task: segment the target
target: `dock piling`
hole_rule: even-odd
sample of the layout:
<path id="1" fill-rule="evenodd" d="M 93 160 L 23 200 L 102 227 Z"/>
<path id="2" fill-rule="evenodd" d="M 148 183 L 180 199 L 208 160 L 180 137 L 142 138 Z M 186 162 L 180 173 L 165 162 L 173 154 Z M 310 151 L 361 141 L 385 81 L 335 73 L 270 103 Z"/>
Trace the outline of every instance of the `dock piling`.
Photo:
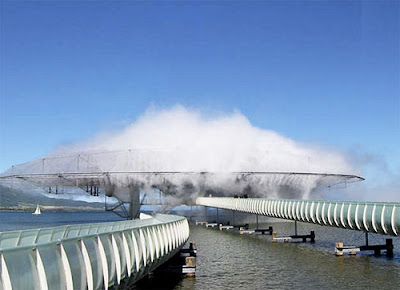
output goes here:
<path id="1" fill-rule="evenodd" d="M 259 227 L 258 218 L 258 214 L 256 214 L 256 229 L 260 228 Z"/>
<path id="2" fill-rule="evenodd" d="M 391 239 L 386 239 L 386 243 L 383 245 L 368 245 L 368 244 L 364 246 L 344 246 L 343 243 L 336 243 L 335 246 L 335 252 L 336 256 L 343 256 L 343 253 L 348 253 L 355 256 L 356 252 L 363 251 L 374 251 L 374 255 L 381 255 L 381 250 L 386 250 L 386 256 L 389 257 L 393 257 L 393 240 Z M 365 243 L 368 243 L 367 239 Z"/>

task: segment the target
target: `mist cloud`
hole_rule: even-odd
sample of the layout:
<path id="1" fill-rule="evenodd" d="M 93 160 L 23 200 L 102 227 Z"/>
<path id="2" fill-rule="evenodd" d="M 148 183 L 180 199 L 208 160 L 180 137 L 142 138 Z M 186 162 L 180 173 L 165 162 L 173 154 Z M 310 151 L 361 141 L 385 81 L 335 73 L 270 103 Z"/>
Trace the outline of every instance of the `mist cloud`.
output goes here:
<path id="1" fill-rule="evenodd" d="M 140 169 L 140 166 L 155 170 L 186 171 L 230 172 L 237 171 L 273 171 L 306 172 L 350 174 L 360 173 L 348 161 L 344 155 L 337 152 L 306 145 L 283 136 L 271 130 L 266 130 L 253 126 L 245 116 L 237 112 L 227 115 L 218 116 L 214 118 L 202 116 L 202 113 L 179 106 L 166 110 L 150 110 L 136 121 L 121 132 L 109 134 L 103 134 L 93 140 L 58 149 L 53 155 L 60 155 L 81 152 L 91 152 L 114 151 L 132 149 L 145 155 L 147 149 L 151 154 L 168 155 L 166 160 L 145 160 L 148 165 L 132 164 L 130 169 Z"/>
<path id="2" fill-rule="evenodd" d="M 86 172 L 102 171 L 109 172 L 207 172 L 211 174 L 171 175 L 158 175 L 122 174 L 111 176 L 104 186 L 108 186 L 110 194 L 124 191 L 119 188 L 128 188 L 134 184 L 148 190 L 155 186 L 168 194 L 173 195 L 180 199 L 185 199 L 204 194 L 239 194 L 248 193 L 255 196 L 306 198 L 319 185 L 332 180 L 318 176 L 277 174 L 273 175 L 236 175 L 231 172 L 291 172 L 337 174 L 360 174 L 359 170 L 353 166 L 346 156 L 340 152 L 298 142 L 271 130 L 262 129 L 252 125 L 247 117 L 238 112 L 223 115 L 207 116 L 198 111 L 179 106 L 168 109 L 160 110 L 152 108 L 130 125 L 119 132 L 104 133 L 83 142 L 61 147 L 43 159 L 26 163 L 13 169 L 23 173 L 30 173 Z"/>

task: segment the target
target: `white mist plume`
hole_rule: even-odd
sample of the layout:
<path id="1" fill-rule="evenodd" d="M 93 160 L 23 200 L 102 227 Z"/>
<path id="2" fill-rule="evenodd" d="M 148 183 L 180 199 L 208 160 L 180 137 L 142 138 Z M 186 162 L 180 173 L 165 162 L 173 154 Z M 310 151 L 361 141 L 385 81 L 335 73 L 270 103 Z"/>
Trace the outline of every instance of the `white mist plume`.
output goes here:
<path id="1" fill-rule="evenodd" d="M 262 129 L 252 126 L 247 118 L 239 113 L 211 118 L 204 118 L 200 113 L 178 106 L 170 110 L 156 111 L 149 111 L 122 132 L 111 135 L 104 135 L 84 143 L 57 150 L 56 155 L 90 151 L 92 152 L 125 150 L 130 149 L 144 152 L 149 149 L 150 155 L 168 153 L 167 160 L 142 160 L 150 163 L 146 165 L 150 170 L 228 172 L 245 171 L 274 171 L 354 174 L 355 169 L 347 162 L 343 155 L 335 152 L 304 145 L 282 136 L 273 131 Z M 138 168 L 137 163 L 130 168 Z"/>
<path id="2" fill-rule="evenodd" d="M 252 126 L 248 119 L 240 113 L 205 118 L 201 113 L 179 106 L 166 110 L 150 110 L 121 132 L 102 135 L 82 143 L 60 148 L 40 161 L 29 162 L 16 168 L 20 172 L 58 173 L 63 172 L 92 172 L 96 171 L 117 172 L 121 174 L 110 176 L 106 185 L 110 194 L 118 196 L 116 188 L 126 188 L 133 185 L 145 188 L 157 187 L 167 194 L 175 195 L 178 199 L 211 193 L 216 194 L 240 194 L 247 193 L 258 196 L 278 197 L 308 197 L 311 191 L 324 182 L 334 182 L 327 177 L 308 175 L 288 175 L 284 174 L 266 175 L 237 175 L 232 172 L 297 172 L 352 175 L 358 173 L 341 153 L 303 144 L 290 139 L 270 130 L 266 130 Z M 122 174 L 123 172 L 177 172 L 210 172 L 214 174 L 160 175 Z M 122 199 L 124 192 L 118 197 Z"/>

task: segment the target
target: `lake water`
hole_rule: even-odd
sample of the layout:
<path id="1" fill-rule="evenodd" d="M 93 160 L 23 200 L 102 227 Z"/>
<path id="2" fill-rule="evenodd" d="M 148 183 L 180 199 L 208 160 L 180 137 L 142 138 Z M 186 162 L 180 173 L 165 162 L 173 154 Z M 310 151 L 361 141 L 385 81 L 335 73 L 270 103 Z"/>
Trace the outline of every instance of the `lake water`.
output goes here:
<path id="1" fill-rule="evenodd" d="M 374 256 L 370 253 L 359 253 L 355 256 L 335 257 L 334 252 L 334 243 L 342 241 L 347 245 L 362 245 L 364 241 L 364 233 L 300 223 L 298 227 L 299 234 L 308 233 L 313 229 L 316 234 L 316 243 L 272 243 L 270 235 L 262 236 L 246 236 L 233 232 L 221 231 L 200 226 L 191 225 L 190 241 L 196 242 L 198 250 L 196 278 L 184 278 L 162 277 L 156 275 L 144 279 L 131 289 L 291 289 L 295 288 L 300 289 L 400 289 L 400 245 L 399 238 L 394 238 L 395 254 L 394 258 L 388 258 L 384 255 L 380 256 Z M 30 213 L 16 212 L 0 212 L 0 231 L 96 222 L 117 221 L 119 217 L 109 212 L 71 212 L 45 213 L 39 216 L 34 216 Z M 293 234 L 294 226 L 292 222 L 280 222 L 272 221 L 267 224 L 261 225 L 266 227 L 272 225 L 279 235 Z M 369 235 L 370 244 L 384 243 L 384 237 L 377 235 Z"/>

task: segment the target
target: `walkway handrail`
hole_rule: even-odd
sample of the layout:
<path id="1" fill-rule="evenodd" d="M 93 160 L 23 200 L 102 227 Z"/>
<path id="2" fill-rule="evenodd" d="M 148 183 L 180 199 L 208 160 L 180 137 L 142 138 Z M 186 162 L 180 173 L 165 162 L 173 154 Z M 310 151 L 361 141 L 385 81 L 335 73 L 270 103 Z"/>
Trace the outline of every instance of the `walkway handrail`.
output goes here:
<path id="1" fill-rule="evenodd" d="M 189 227 L 186 218 L 178 216 L 157 214 L 152 218 L 140 220 L 133 220 L 116 222 L 74 225 L 40 229 L 0 232 L 0 289 L 106 289 L 114 285 L 119 285 L 121 281 L 133 283 L 149 273 L 173 256 L 179 251 L 189 238 Z"/>
<path id="2" fill-rule="evenodd" d="M 197 205 L 226 209 L 262 215 L 271 217 L 291 220 L 316 224 L 324 226 L 329 226 L 375 233 L 386 235 L 396 236 L 400 236 L 400 203 L 396 202 L 374 202 L 352 201 L 301 200 L 291 199 L 240 198 L 222 197 L 199 197 L 196 201 Z"/>

